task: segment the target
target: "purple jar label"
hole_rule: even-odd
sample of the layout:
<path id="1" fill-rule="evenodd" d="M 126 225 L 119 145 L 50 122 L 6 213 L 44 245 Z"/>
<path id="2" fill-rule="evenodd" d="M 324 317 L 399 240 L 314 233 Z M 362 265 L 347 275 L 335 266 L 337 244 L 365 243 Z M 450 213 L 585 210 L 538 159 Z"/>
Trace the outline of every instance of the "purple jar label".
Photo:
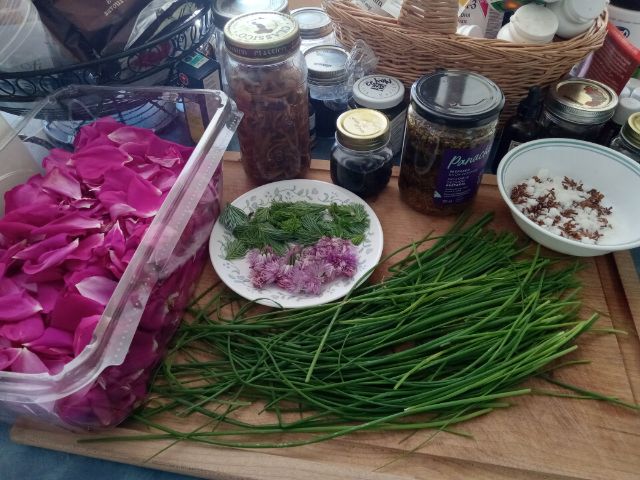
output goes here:
<path id="1" fill-rule="evenodd" d="M 488 159 L 491 151 L 492 142 L 472 149 L 448 149 L 443 152 L 441 166 L 436 183 L 436 190 L 434 194 L 434 203 L 439 206 L 465 203 L 473 199 L 476 194 Z"/>

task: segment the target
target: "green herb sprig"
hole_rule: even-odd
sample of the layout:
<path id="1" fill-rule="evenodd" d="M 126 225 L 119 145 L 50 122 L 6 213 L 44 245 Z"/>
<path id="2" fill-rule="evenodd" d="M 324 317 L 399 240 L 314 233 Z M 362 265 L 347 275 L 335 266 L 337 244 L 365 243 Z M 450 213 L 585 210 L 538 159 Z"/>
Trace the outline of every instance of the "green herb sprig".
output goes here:
<path id="1" fill-rule="evenodd" d="M 225 255 L 228 260 L 243 258 L 249 250 L 256 248 L 262 250 L 269 247 L 281 255 L 285 253 L 289 244 L 293 243 L 304 246 L 314 244 L 323 237 L 337 237 L 349 240 L 356 245 L 362 243 L 369 225 L 369 217 L 362 204 L 341 205 L 334 203 L 326 205 L 301 201 L 295 202 L 280 202 L 272 202 L 268 207 L 261 207 L 249 214 L 229 203 L 220 217 L 221 224 L 233 234 L 233 239 L 225 245 Z"/>

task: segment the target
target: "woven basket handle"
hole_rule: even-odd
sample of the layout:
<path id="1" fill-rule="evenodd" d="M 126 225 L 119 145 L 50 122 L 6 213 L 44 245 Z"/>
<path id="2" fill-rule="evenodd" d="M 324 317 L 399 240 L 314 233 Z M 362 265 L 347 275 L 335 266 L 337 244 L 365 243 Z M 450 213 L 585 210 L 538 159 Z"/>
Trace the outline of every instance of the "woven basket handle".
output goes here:
<path id="1" fill-rule="evenodd" d="M 444 34 L 452 34 L 456 32 L 457 22 L 458 4 L 458 0 L 404 0 L 398 21 L 401 26 L 413 29 L 419 29 L 422 33 L 431 34 L 441 33 Z"/>

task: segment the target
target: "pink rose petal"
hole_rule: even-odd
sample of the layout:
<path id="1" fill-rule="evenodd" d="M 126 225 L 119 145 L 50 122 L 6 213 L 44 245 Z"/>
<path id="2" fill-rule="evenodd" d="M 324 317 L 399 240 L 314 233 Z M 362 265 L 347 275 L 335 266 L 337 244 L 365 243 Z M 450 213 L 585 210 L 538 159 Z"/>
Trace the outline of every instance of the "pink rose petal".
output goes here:
<path id="1" fill-rule="evenodd" d="M 44 323 L 40 315 L 34 315 L 34 316 L 12 323 L 0 324 L 0 336 L 8 339 L 13 342 L 22 344 L 33 341 L 42 336 L 45 329 Z"/>
<path id="2" fill-rule="evenodd" d="M 42 255 L 35 261 L 29 260 L 23 265 L 23 271 L 28 274 L 35 274 L 59 265 L 66 260 L 70 253 L 77 249 L 80 240 L 76 239 L 74 241 L 63 247 L 53 250 Z"/>
<path id="3" fill-rule="evenodd" d="M 104 309 L 103 306 L 92 300 L 75 293 L 69 293 L 59 298 L 51 314 L 50 321 L 50 326 L 71 332 L 75 331 L 78 325 L 83 318 L 94 315 L 101 315 Z"/>
<path id="4" fill-rule="evenodd" d="M 8 369 L 13 363 L 17 359 L 21 352 L 21 348 L 4 347 L 0 347 L 0 371 L 4 371 Z"/>
<path id="5" fill-rule="evenodd" d="M 97 180 L 103 177 L 109 171 L 121 168 L 124 164 L 130 161 L 131 157 L 114 146 L 110 145 L 99 145 L 95 146 L 90 146 L 78 151 L 72 155 L 72 159 L 81 178 L 89 180 Z"/>
<path id="6" fill-rule="evenodd" d="M 42 310 L 42 306 L 32 297 L 24 291 L 23 292 L 4 295 L 0 297 L 0 322 L 13 322 L 25 319 L 34 315 Z"/>
<path id="7" fill-rule="evenodd" d="M 80 184 L 76 178 L 56 167 L 55 167 L 47 173 L 42 184 L 42 188 L 52 192 L 58 193 L 64 197 L 75 199 L 80 199 L 82 196 Z"/>
<path id="8" fill-rule="evenodd" d="M 74 355 L 77 356 L 82 352 L 91 341 L 96 327 L 101 317 L 100 315 L 93 315 L 82 319 L 79 324 L 74 333 L 73 344 Z"/>
<path id="9" fill-rule="evenodd" d="M 63 233 L 70 235 L 77 234 L 81 234 L 86 232 L 86 230 L 101 228 L 101 220 L 86 217 L 82 214 L 76 212 L 72 212 L 48 223 L 41 227 L 37 228 L 32 231 L 32 235 L 53 235 Z"/>
<path id="10" fill-rule="evenodd" d="M 26 344 L 29 349 L 37 353 L 50 356 L 71 355 L 73 350 L 73 336 L 70 332 L 53 327 L 47 327 L 40 336 Z"/>
<path id="11" fill-rule="evenodd" d="M 117 282 L 109 278 L 95 276 L 86 278 L 76 284 L 76 288 L 81 295 L 95 301 L 100 304 L 106 306 L 114 291 L 117 285 Z"/>
<path id="12" fill-rule="evenodd" d="M 26 348 L 21 348 L 19 354 L 10 366 L 11 371 L 19 373 L 27 373 L 31 374 L 40 373 L 48 373 L 48 369 L 36 353 L 32 352 Z"/>

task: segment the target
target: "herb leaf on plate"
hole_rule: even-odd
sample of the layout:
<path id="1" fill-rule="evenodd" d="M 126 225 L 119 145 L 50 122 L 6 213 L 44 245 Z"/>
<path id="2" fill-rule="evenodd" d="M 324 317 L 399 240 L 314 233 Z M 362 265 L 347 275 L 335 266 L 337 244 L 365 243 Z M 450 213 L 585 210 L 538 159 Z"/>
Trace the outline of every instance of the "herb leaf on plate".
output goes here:
<path id="1" fill-rule="evenodd" d="M 249 250 L 256 248 L 263 251 L 268 247 L 279 254 L 286 252 L 288 243 L 304 246 L 312 245 L 324 237 L 348 239 L 355 245 L 361 244 L 369 227 L 369 217 L 364 207 L 360 204 L 339 205 L 335 203 L 327 204 L 320 204 L 303 201 L 291 202 L 277 201 L 266 207 L 261 207 L 248 214 L 238 207 L 228 204 L 220 218 L 222 225 L 233 234 L 233 238 L 225 247 L 227 260 L 243 258 Z"/>

